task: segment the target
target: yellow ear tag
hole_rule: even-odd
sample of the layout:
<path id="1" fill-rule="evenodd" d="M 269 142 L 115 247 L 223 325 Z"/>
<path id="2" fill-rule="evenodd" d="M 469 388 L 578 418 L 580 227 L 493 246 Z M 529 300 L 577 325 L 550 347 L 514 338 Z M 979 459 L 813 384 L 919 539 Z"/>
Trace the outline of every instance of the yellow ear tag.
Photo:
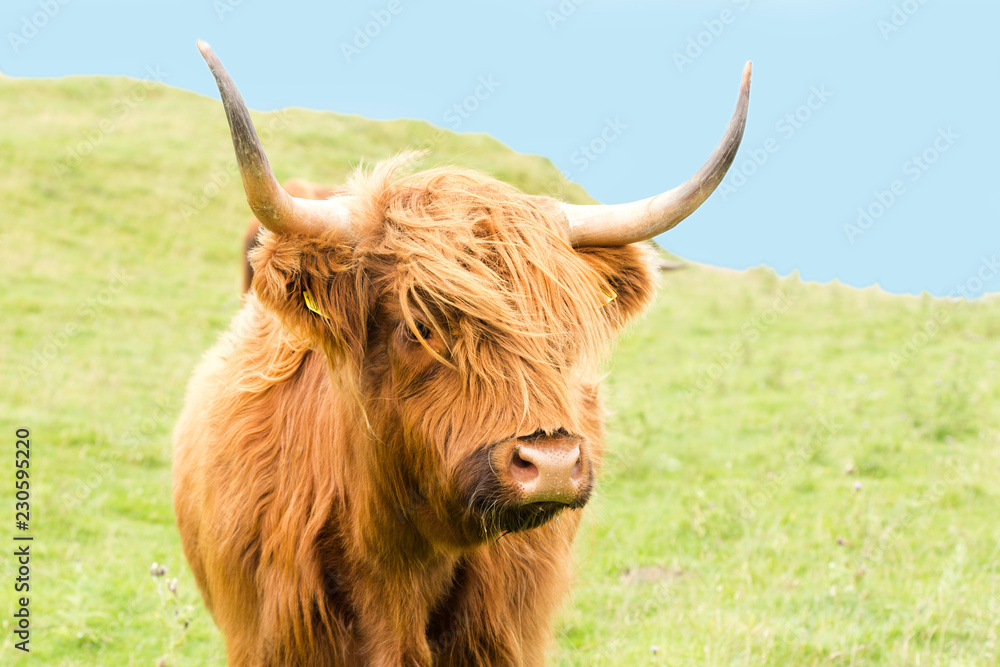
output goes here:
<path id="1" fill-rule="evenodd" d="M 616 299 L 618 295 L 615 291 L 608 288 L 607 292 L 602 289 L 602 295 L 604 298 L 604 303 L 602 307 L 607 305 Z"/>
<path id="2" fill-rule="evenodd" d="M 314 300 L 311 295 L 308 291 L 304 291 L 303 296 L 305 303 L 308 309 L 326 319 L 330 319 L 327 315 L 320 310 L 318 308 Z"/>

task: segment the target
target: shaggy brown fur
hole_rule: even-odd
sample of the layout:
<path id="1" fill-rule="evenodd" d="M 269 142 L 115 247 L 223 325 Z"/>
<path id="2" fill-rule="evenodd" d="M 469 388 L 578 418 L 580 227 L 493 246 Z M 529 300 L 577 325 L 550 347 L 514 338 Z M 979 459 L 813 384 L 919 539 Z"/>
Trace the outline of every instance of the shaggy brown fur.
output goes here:
<path id="1" fill-rule="evenodd" d="M 291 195 L 301 198 L 319 200 L 326 200 L 335 194 L 337 190 L 328 186 L 313 183 L 300 179 L 292 179 L 283 184 L 283 188 Z M 247 292 L 251 288 L 254 272 L 253 268 L 249 260 L 249 254 L 258 244 L 258 236 L 261 226 L 260 222 L 252 216 L 245 233 L 243 246 L 244 250 L 243 261 L 244 274 L 243 291 Z"/>
<path id="2" fill-rule="evenodd" d="M 175 509 L 185 551 L 205 600 L 226 638 L 229 665 L 541 665 L 550 639 L 552 617 L 570 585 L 572 541 L 581 515 L 577 508 L 511 525 L 505 497 L 476 506 L 477 480 L 492 472 L 479 454 L 490 443 L 537 432 L 565 431 L 583 439 L 586 456 L 598 467 L 603 447 L 602 410 L 598 389 L 600 362 L 616 332 L 651 303 L 655 262 L 645 246 L 573 249 L 551 200 L 529 196 L 479 173 L 444 168 L 401 177 L 398 158 L 353 178 L 344 192 L 355 196 L 360 238 L 351 248 L 330 239 L 281 238 L 265 230 L 254 253 L 254 288 L 229 331 L 196 370 L 175 436 Z M 302 293 L 309 292 L 320 315 L 308 308 Z"/>

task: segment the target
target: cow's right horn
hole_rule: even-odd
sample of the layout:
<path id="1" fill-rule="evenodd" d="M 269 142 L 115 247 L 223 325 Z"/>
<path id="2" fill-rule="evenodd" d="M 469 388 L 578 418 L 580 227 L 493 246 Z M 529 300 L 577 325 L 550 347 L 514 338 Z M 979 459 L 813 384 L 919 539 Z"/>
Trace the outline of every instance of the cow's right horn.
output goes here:
<path id="1" fill-rule="evenodd" d="M 721 182 L 735 157 L 744 133 L 749 103 L 751 65 L 748 61 L 744 69 L 737 105 L 722 140 L 704 165 L 691 179 L 669 191 L 643 200 L 613 205 L 583 205 L 561 204 L 568 223 L 571 243 L 576 247 L 593 246 L 619 246 L 650 239 L 672 228 L 696 210 L 711 194 Z"/>
<path id="2" fill-rule="evenodd" d="M 235 152 L 248 202 L 256 217 L 267 229 L 279 234 L 299 234 L 309 236 L 333 236 L 347 240 L 353 237 L 348 206 L 344 198 L 316 201 L 291 196 L 280 186 L 271 169 L 243 98 L 230 77 L 207 43 L 199 40 L 198 47 L 215 77 L 230 126 Z"/>

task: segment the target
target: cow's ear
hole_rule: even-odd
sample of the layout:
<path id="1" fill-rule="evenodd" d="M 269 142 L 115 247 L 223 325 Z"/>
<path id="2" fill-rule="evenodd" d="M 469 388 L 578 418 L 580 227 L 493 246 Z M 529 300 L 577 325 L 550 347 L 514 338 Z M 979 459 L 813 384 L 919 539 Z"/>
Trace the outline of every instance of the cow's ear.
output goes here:
<path id="1" fill-rule="evenodd" d="M 603 309 L 616 328 L 621 328 L 643 313 L 654 300 L 657 286 L 656 256 L 654 248 L 650 243 L 644 242 L 618 247 L 584 247 L 576 249 L 581 257 L 606 281 L 609 291 L 605 296 L 608 300 Z"/>
<path id="2" fill-rule="evenodd" d="M 261 234 L 259 246 L 251 252 L 250 261 L 254 269 L 253 288 L 260 302 L 279 317 L 289 329 L 338 356 L 348 355 L 360 358 L 365 346 L 370 294 L 359 271 L 352 248 L 329 240 L 279 236 L 264 229 Z"/>

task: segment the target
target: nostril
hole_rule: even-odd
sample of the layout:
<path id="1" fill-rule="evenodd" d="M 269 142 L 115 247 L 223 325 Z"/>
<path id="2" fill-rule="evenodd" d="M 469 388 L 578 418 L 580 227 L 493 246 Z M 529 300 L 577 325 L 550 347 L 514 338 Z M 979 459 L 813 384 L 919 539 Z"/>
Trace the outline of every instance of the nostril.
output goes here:
<path id="1" fill-rule="evenodd" d="M 539 474 L 537 466 L 531 461 L 526 459 L 521 456 L 520 448 L 516 447 L 513 451 L 510 462 L 510 472 L 515 481 L 522 483 L 527 483 L 537 478 Z"/>
<path id="2" fill-rule="evenodd" d="M 557 439 L 553 441 L 516 444 L 510 451 L 507 467 L 510 483 L 518 490 L 522 503 L 554 502 L 570 504 L 578 497 L 585 485 L 584 481 L 588 470 L 588 464 L 578 443 Z"/>

